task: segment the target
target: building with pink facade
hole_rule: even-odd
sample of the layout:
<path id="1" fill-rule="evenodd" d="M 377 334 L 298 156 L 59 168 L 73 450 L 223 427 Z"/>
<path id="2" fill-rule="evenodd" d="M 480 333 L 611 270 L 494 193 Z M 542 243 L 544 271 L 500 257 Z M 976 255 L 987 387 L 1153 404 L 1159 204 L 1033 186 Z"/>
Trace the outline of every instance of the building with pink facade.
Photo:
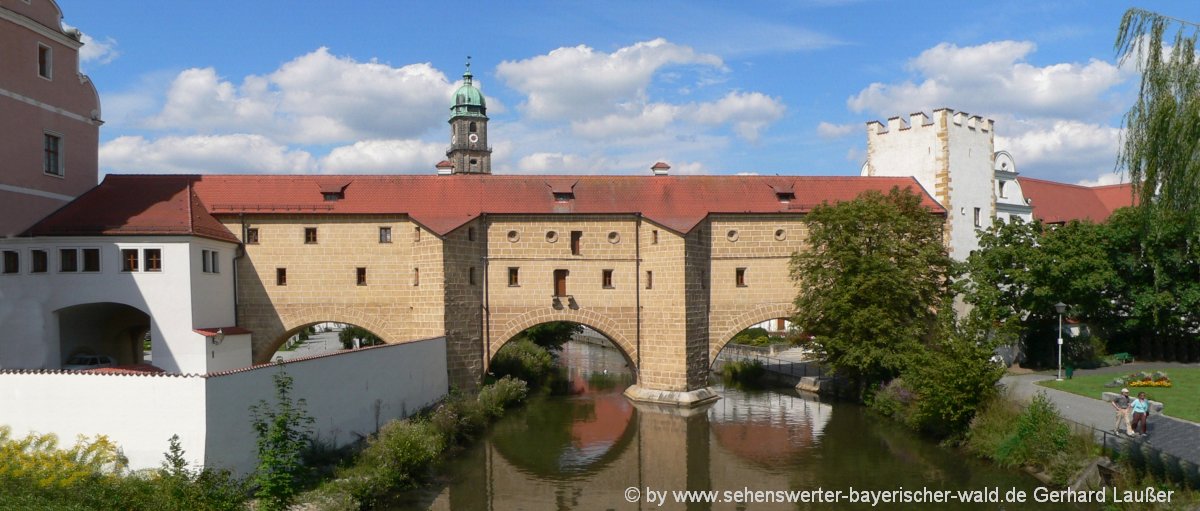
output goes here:
<path id="1" fill-rule="evenodd" d="M 0 0 L 0 135 L 0 213 L 0 237 L 16 236 L 34 223 L 96 185 L 98 173 L 97 163 L 100 116 L 100 102 L 95 88 L 88 77 L 79 71 L 80 33 L 76 30 L 63 30 L 61 10 L 54 0 Z"/>

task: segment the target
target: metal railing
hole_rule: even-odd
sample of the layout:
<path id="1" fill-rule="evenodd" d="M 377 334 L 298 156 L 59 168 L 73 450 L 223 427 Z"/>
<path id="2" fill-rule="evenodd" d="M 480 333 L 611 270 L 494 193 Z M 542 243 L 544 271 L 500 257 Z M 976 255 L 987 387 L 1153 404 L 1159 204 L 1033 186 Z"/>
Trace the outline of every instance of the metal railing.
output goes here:
<path id="1" fill-rule="evenodd" d="M 755 347 L 743 346 L 729 344 L 722 349 L 716 357 L 716 361 L 729 360 L 757 360 L 762 364 L 765 370 L 778 374 L 786 375 L 798 378 L 803 377 L 823 377 L 825 374 L 823 369 L 817 361 L 792 361 L 770 356 Z"/>
<path id="2" fill-rule="evenodd" d="M 1107 429 L 1102 429 L 1095 426 L 1081 423 L 1062 417 L 1075 433 L 1088 435 L 1101 446 L 1103 452 L 1111 458 L 1119 457 L 1128 459 L 1136 465 L 1160 478 L 1164 478 L 1195 489 L 1200 489 L 1200 468 L 1197 463 L 1166 451 L 1149 443 L 1145 440 L 1120 434 Z"/>

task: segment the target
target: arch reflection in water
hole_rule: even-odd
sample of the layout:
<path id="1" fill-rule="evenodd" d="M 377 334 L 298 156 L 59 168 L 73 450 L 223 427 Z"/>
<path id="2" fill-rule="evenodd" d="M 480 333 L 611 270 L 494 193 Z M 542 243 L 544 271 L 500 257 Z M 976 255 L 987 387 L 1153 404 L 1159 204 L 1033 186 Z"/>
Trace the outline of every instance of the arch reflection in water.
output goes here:
<path id="1" fill-rule="evenodd" d="M 573 341 L 566 344 L 559 360 L 564 365 L 570 397 L 541 397 L 536 404 L 513 412 L 512 416 L 496 425 L 490 440 L 495 449 L 519 470 L 550 478 L 569 478 L 599 470 L 600 466 L 618 456 L 633 437 L 634 406 L 621 394 L 632 382 L 632 376 L 622 355 L 615 349 L 600 345 Z"/>
<path id="2" fill-rule="evenodd" d="M 768 391 L 758 392 L 728 392 L 708 410 L 708 417 L 713 435 L 718 444 L 732 453 L 746 460 L 769 468 L 784 467 L 794 463 L 795 458 L 810 452 L 819 442 L 825 427 L 832 415 L 832 405 L 820 402 L 814 395 L 791 395 Z"/>

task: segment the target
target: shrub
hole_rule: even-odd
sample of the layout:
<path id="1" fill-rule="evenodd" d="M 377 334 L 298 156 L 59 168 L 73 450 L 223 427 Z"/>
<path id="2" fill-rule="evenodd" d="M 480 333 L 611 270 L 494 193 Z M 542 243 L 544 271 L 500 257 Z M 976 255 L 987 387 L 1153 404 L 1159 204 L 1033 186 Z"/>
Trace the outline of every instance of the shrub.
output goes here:
<path id="1" fill-rule="evenodd" d="M 286 509 L 297 493 L 307 473 L 307 468 L 303 462 L 303 454 L 311 443 L 311 425 L 314 421 L 305 410 L 306 400 L 292 401 L 292 377 L 282 370 L 273 377 L 275 390 L 275 404 L 270 406 L 265 400 L 251 407 L 252 426 L 257 436 L 257 451 L 259 463 L 253 480 L 258 487 L 256 494 L 260 499 L 260 506 L 265 509 Z"/>
<path id="2" fill-rule="evenodd" d="M 370 506 L 392 492 L 415 487 L 423 479 L 446 446 L 444 437 L 432 424 L 424 422 L 392 421 L 385 425 L 376 437 L 371 439 L 356 460 L 354 466 L 341 475 L 345 479 L 350 495 L 359 502 Z"/>
<path id="3" fill-rule="evenodd" d="M 965 432 L 979 407 L 996 394 L 996 383 L 1003 374 L 1005 368 L 990 361 L 992 351 L 990 343 L 981 342 L 967 330 L 946 328 L 943 339 L 932 344 L 928 349 L 913 355 L 914 360 L 903 373 L 905 386 L 917 396 L 908 419 L 910 426 L 939 438 L 955 436 Z"/>
<path id="4" fill-rule="evenodd" d="M 1014 432 L 997 447 L 994 458 L 1000 465 L 1008 467 L 1033 466 L 1044 468 L 1049 466 L 1055 455 L 1066 448 L 1071 437 L 1069 428 L 1063 419 L 1059 416 L 1057 407 L 1040 391 L 1016 420 Z"/>
<path id="5" fill-rule="evenodd" d="M 969 429 L 965 446 L 968 451 L 978 456 L 995 460 L 1001 445 L 1005 443 L 1012 434 L 1014 427 L 1023 410 L 1006 396 L 997 396 L 984 404 L 973 419 Z"/>
<path id="6" fill-rule="evenodd" d="M 902 378 L 895 378 L 877 390 L 867 401 L 867 405 L 873 410 L 882 415 L 907 424 L 914 398 L 912 392 L 906 388 Z"/>
<path id="7" fill-rule="evenodd" d="M 765 346 L 771 344 L 771 339 L 767 330 L 763 328 L 756 327 L 744 330 L 733 337 L 730 342 L 737 344 L 755 346 Z"/>
<path id="8" fill-rule="evenodd" d="M 496 377 L 501 378 L 508 376 L 526 381 L 530 385 L 538 387 L 546 383 L 554 373 L 556 368 L 553 355 L 545 348 L 528 339 L 521 338 L 510 342 L 498 351 L 491 364 L 490 370 Z"/>
<path id="9" fill-rule="evenodd" d="M 527 395 L 528 389 L 526 382 L 509 376 L 505 376 L 491 385 L 486 386 L 480 390 L 477 400 L 481 408 L 491 420 L 502 416 L 505 409 L 523 401 Z"/>

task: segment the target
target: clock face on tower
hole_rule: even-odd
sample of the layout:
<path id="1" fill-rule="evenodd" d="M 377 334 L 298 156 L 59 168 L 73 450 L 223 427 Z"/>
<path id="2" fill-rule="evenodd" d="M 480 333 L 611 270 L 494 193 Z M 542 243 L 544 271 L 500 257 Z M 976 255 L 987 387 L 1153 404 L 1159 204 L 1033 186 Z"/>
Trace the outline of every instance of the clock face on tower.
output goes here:
<path id="1" fill-rule="evenodd" d="M 471 143 L 473 143 L 477 142 L 479 138 L 477 134 L 470 134 L 468 138 Z"/>

